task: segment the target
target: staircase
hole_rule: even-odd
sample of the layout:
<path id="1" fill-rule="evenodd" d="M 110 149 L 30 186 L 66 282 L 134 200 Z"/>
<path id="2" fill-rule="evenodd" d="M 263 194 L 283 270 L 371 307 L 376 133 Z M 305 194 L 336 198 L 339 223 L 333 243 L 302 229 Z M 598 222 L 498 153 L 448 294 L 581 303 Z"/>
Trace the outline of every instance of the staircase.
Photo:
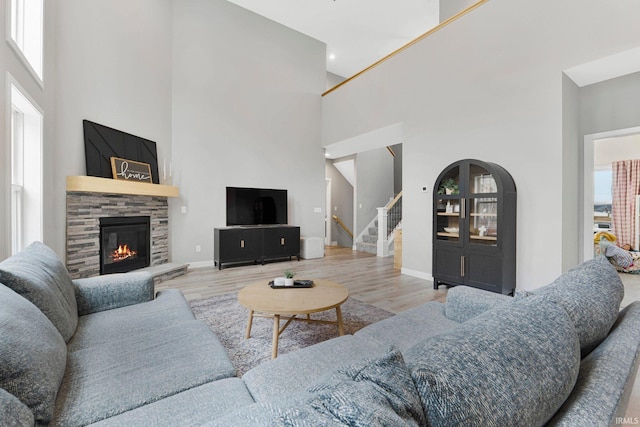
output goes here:
<path id="1" fill-rule="evenodd" d="M 393 254 L 394 246 L 394 229 L 401 225 L 402 213 L 402 191 L 388 205 L 382 208 L 378 208 L 378 215 L 374 218 L 360 235 L 356 238 L 356 250 L 371 253 L 383 257 Z M 382 223 L 382 229 L 378 226 Z"/>
<path id="2" fill-rule="evenodd" d="M 377 254 L 378 228 L 378 221 L 377 216 L 374 220 L 359 237 L 358 241 L 356 243 L 356 247 L 357 251 L 366 252 L 368 253 Z"/>

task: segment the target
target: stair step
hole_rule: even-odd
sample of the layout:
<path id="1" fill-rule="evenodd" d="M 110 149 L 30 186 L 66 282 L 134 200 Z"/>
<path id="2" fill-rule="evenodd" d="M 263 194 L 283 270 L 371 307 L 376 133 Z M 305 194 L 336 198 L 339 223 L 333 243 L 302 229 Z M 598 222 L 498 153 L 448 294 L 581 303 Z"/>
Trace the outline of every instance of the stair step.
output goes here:
<path id="1" fill-rule="evenodd" d="M 377 254 L 377 245 L 372 243 L 358 242 L 356 245 L 357 250 L 363 252 L 371 253 L 373 254 Z"/>
<path id="2" fill-rule="evenodd" d="M 362 238 L 363 242 L 368 243 L 377 243 L 378 238 L 377 235 L 362 235 Z"/>

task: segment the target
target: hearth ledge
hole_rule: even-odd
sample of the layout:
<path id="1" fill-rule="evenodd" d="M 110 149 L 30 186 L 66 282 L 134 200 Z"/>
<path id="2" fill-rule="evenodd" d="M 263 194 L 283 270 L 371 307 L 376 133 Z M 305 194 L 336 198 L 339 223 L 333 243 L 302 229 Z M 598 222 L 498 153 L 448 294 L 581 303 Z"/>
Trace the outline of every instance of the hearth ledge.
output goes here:
<path id="1" fill-rule="evenodd" d="M 166 185 L 127 181 L 96 177 L 86 176 L 67 176 L 67 192 L 87 192 L 117 194 L 124 194 L 148 196 L 173 197 L 179 197 L 179 192 L 178 187 Z"/>

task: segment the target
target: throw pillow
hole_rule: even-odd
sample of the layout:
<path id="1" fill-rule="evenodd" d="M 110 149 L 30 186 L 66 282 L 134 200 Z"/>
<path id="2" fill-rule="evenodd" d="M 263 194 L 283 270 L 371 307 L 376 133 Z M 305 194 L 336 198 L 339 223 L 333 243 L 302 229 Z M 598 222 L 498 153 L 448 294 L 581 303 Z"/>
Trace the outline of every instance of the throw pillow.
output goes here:
<path id="1" fill-rule="evenodd" d="M 573 322 L 580 340 L 582 357 L 584 357 L 605 339 L 618 316 L 620 305 L 624 295 L 624 287 L 618 274 L 615 269 L 604 256 L 599 256 L 572 269 L 562 275 L 549 285 L 535 290 L 533 294 L 542 296 L 560 305 L 566 310 Z"/>
<path id="2" fill-rule="evenodd" d="M 356 364 L 341 368 L 311 388 L 307 392 L 280 396 L 272 402 L 261 402 L 246 406 L 213 421 L 212 425 L 219 426 L 290 426 L 360 426 L 364 427 L 377 426 L 419 426 L 426 425 L 426 420 L 418 392 L 399 351 L 393 348 L 380 358 L 362 360 Z"/>
<path id="3" fill-rule="evenodd" d="M 577 378 L 580 361 L 579 343 L 575 329 L 568 315 L 561 307 L 537 297 L 530 297 L 486 312 L 456 329 L 431 338 L 413 347 L 405 353 L 405 358 L 423 403 L 428 425 L 466 426 L 471 425 L 494 426 L 528 426 L 545 424 L 560 407 L 572 390 Z"/>
<path id="4" fill-rule="evenodd" d="M 345 367 L 338 370 L 323 381 L 308 391 L 316 397 L 310 399 L 310 405 L 319 412 L 333 417 L 345 425 L 366 427 L 374 425 L 397 426 L 426 425 L 426 419 L 417 390 L 399 350 L 392 347 L 387 354 L 378 359 L 366 359 L 360 363 Z"/>
<path id="5" fill-rule="evenodd" d="M 31 303 L 13 291 L 0 284 L 0 299 L 2 306 L 0 313 L 0 387 L 17 398 L 31 410 L 37 424 L 47 424 L 52 417 L 56 398 L 64 373 L 66 364 L 66 346 L 60 333 L 41 311 Z"/>
<path id="6" fill-rule="evenodd" d="M 0 418 L 4 427 L 15 427 L 30 426 L 34 425 L 35 420 L 32 412 L 17 398 L 0 387 Z"/>
<path id="7" fill-rule="evenodd" d="M 67 343 L 76 331 L 78 316 L 74 287 L 67 270 L 58 257 L 55 252 L 41 242 L 34 242 L 19 253 L 0 263 L 0 282 L 10 288 L 30 301 L 42 311 L 56 327 Z"/>

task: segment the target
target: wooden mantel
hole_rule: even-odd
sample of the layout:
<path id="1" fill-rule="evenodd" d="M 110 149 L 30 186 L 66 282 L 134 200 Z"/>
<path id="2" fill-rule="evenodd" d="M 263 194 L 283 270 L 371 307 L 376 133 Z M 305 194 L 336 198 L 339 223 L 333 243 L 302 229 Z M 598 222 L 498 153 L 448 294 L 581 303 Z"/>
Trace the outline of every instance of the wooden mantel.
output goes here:
<path id="1" fill-rule="evenodd" d="M 88 192 L 118 194 L 126 194 L 148 196 L 173 197 L 178 197 L 179 193 L 178 187 L 165 185 L 129 181 L 87 176 L 67 176 L 67 181 L 66 186 L 67 192 Z"/>

